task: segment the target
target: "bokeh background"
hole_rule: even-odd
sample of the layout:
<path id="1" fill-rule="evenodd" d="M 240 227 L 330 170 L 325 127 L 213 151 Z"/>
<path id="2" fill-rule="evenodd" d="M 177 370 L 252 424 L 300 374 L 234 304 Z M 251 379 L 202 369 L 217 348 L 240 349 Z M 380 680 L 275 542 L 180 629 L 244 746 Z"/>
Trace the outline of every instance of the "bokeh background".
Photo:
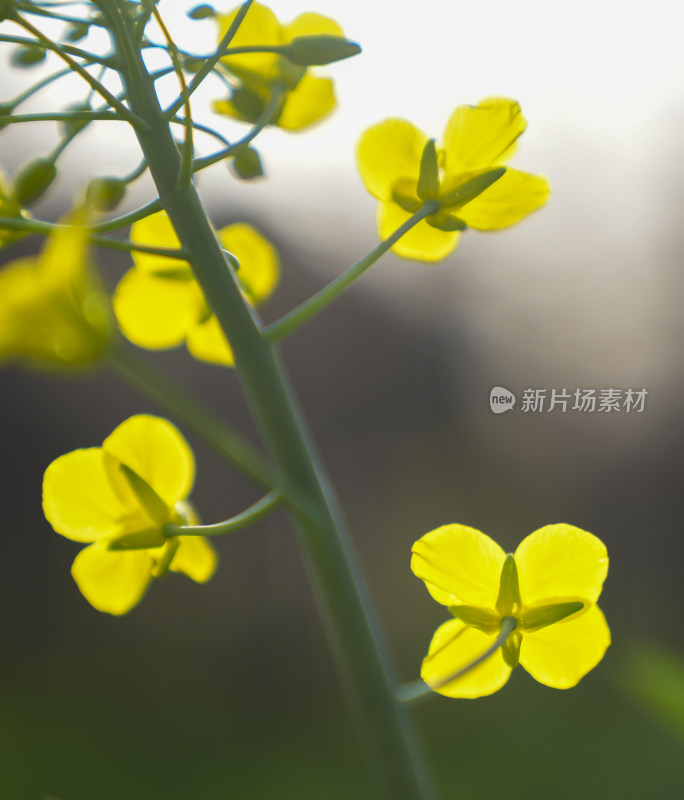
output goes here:
<path id="1" fill-rule="evenodd" d="M 354 165 L 354 146 L 362 129 L 386 116 L 405 116 L 438 138 L 453 107 L 492 95 L 516 97 L 529 122 L 514 165 L 550 176 L 555 191 L 548 207 L 511 231 L 486 235 L 467 233 L 455 255 L 433 267 L 387 256 L 334 306 L 286 341 L 283 354 L 351 524 L 353 536 L 404 679 L 413 679 L 443 612 L 408 569 L 412 541 L 441 523 L 457 521 L 482 529 L 511 551 L 528 532 L 550 522 L 567 521 L 598 534 L 608 545 L 612 568 L 601 600 L 615 639 L 602 664 L 569 693 L 547 689 L 518 669 L 503 692 L 475 702 L 432 698 L 415 710 L 444 797 L 547 799 L 681 797 L 684 726 L 682 543 L 684 340 L 682 249 L 684 62 L 680 44 L 681 10 L 674 2 L 481 2 L 362 0 L 281 0 L 276 11 L 284 21 L 307 9 L 331 15 L 365 48 L 363 56 L 327 69 L 335 78 L 340 107 L 329 120 L 299 135 L 269 129 L 258 141 L 268 179 L 244 185 L 221 166 L 199 183 L 217 225 L 243 219 L 259 226 L 281 248 L 283 284 L 263 316 L 275 320 L 375 245 L 374 201 L 364 190 Z M 164 411 L 104 368 L 69 378 L 9 366 L 0 375 L 2 554 L 0 568 L 0 796 L 13 800 L 117 800 L 253 798 L 340 799 L 373 795 L 293 534 L 283 514 L 219 542 L 221 566 L 212 583 L 200 587 L 178 575 L 161 582 L 127 618 L 113 618 L 94 612 L 79 594 L 68 573 L 77 546 L 51 532 L 40 509 L 41 474 L 53 458 L 77 447 L 97 445 L 129 414 Z M 53 220 L 66 210 L 90 174 L 124 174 L 138 162 L 133 140 L 122 129 L 102 126 L 85 133 L 60 161 L 61 180 L 34 212 Z M 490 413 L 489 391 L 499 384 L 520 395 L 525 388 L 648 389 L 644 413 Z M 155 358 L 249 436 L 256 436 L 234 373 L 196 363 L 179 350 Z M 258 492 L 188 433 L 198 456 L 197 504 L 206 522 L 224 519 L 257 498 Z M 0 160 L 8 173 L 56 142 L 57 128 L 45 123 L 0 133 Z M 187 50 L 208 52 L 216 43 L 212 22 L 187 22 L 189 3 L 164 0 L 159 5 Z M 10 69 L 8 46 L 0 46 L 0 100 L 13 96 L 36 75 Z M 40 111 L 79 99 L 86 93 L 75 78 L 25 107 Z M 194 108 L 230 137 L 244 129 L 211 115 L 210 103 L 222 90 L 210 83 Z M 112 287 L 128 266 L 126 258 L 99 252 L 98 262 Z M 130 209 L 150 198 L 152 188 L 142 180 L 126 201 Z M 4 261 L 39 248 L 32 239 L 3 252 Z"/>

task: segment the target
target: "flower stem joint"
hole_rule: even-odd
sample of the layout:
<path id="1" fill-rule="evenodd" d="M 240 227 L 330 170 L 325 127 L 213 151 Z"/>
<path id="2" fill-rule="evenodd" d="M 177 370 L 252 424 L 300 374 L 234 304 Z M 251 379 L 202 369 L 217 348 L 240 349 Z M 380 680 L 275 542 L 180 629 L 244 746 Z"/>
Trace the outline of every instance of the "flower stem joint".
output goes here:
<path id="1" fill-rule="evenodd" d="M 445 525 L 423 536 L 413 547 L 412 571 L 423 580 L 434 599 L 448 607 L 454 619 L 443 624 L 435 633 L 421 670 L 421 678 L 435 691 L 447 696 L 473 698 L 492 694 L 505 684 L 514 668 L 520 664 L 539 682 L 555 688 L 571 688 L 601 660 L 610 642 L 610 632 L 602 612 L 596 604 L 609 567 L 606 548 L 598 538 L 569 524 L 548 525 L 525 538 L 514 554 L 505 554 L 499 545 L 479 531 L 460 525 Z"/>

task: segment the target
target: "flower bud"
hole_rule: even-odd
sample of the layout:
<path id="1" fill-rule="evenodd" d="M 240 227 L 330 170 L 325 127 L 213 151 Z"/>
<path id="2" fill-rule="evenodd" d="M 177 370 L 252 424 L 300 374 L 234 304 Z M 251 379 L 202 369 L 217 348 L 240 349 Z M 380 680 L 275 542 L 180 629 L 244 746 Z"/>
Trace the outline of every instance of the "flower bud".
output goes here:
<path id="1" fill-rule="evenodd" d="M 187 12 L 188 17 L 192 19 L 197 20 L 213 17 L 216 15 L 215 9 L 211 5 L 205 4 L 201 4 Z"/>
<path id="2" fill-rule="evenodd" d="M 74 22 L 68 28 L 65 35 L 65 39 L 70 42 L 78 42 L 87 36 L 90 30 L 90 26 L 88 22 Z"/>
<path id="3" fill-rule="evenodd" d="M 127 188 L 125 181 L 115 177 L 99 177 L 92 180 L 89 184 L 86 190 L 86 199 L 87 205 L 96 211 L 101 212 L 106 212 L 111 211 L 117 207 L 125 195 Z"/>
<path id="4" fill-rule="evenodd" d="M 340 36 L 322 35 L 316 36 L 306 36 L 296 37 L 284 48 L 283 52 L 294 64 L 305 67 L 329 64 L 357 55 L 361 52 L 361 46 Z"/>
<path id="5" fill-rule="evenodd" d="M 16 0 L 0 0 L 0 22 L 4 21 L 7 19 L 12 18 L 16 16 Z"/>
<path id="6" fill-rule="evenodd" d="M 232 161 L 233 170 L 238 177 L 244 180 L 249 180 L 262 177 L 264 173 L 262 164 L 259 153 L 256 149 L 249 147 L 243 147 L 237 152 Z"/>
<path id="7" fill-rule="evenodd" d="M 16 49 L 12 52 L 11 59 L 12 65 L 18 68 L 30 67 L 45 60 L 47 51 L 43 48 L 30 45 Z"/>
<path id="8" fill-rule="evenodd" d="M 30 205 L 44 194 L 55 179 L 57 172 L 55 164 L 50 158 L 38 158 L 25 165 L 16 176 L 14 184 L 14 196 L 17 202 L 23 207 Z"/>

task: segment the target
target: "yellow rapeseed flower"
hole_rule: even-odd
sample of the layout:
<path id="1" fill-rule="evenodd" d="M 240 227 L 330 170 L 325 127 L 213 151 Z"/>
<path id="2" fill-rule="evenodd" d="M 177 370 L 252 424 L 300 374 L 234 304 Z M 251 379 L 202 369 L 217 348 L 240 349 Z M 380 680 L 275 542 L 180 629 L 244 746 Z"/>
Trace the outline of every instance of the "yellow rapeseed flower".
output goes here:
<path id="1" fill-rule="evenodd" d="M 454 618 L 437 628 L 422 666 L 421 677 L 435 691 L 450 697 L 474 698 L 494 693 L 506 683 L 514 667 L 519 663 L 538 681 L 551 687 L 565 689 L 575 686 L 583 676 L 599 663 L 610 643 L 610 632 L 603 614 L 596 604 L 608 571 L 608 556 L 604 544 L 592 534 L 567 524 L 548 525 L 526 537 L 513 555 L 507 555 L 496 542 L 478 530 L 451 523 L 425 535 L 413 545 L 411 566 L 436 601 L 448 607 Z M 506 618 L 516 626 L 501 647 L 472 670 L 455 679 L 450 678 L 486 652 L 496 642 Z"/>
<path id="2" fill-rule="evenodd" d="M 332 79 L 316 76 L 307 68 L 294 65 L 289 59 L 280 54 L 259 52 L 226 56 L 221 60 L 239 82 L 229 100 L 214 102 L 214 109 L 221 114 L 253 123 L 261 116 L 274 90 L 280 85 L 285 91 L 280 110 L 271 122 L 277 126 L 290 131 L 300 130 L 320 120 L 331 112 L 336 104 Z M 288 44 L 297 37 L 325 35 L 343 37 L 342 29 L 334 20 L 315 13 L 303 13 L 287 25 L 281 24 L 271 9 L 261 3 L 254 3 L 248 11 L 231 44 L 233 48 L 249 46 L 280 46 Z M 237 8 L 227 14 L 217 16 L 222 38 L 240 9 Z"/>
<path id="3" fill-rule="evenodd" d="M 82 365 L 94 361 L 107 346 L 111 327 L 109 302 L 87 257 L 88 231 L 82 224 L 70 224 L 58 230 L 48 238 L 39 256 L 21 258 L 11 262 L 0 271 L 0 360 L 17 359 L 40 365 Z"/>
<path id="4" fill-rule="evenodd" d="M 169 570 L 184 573 L 197 582 L 206 582 L 214 574 L 217 559 L 214 549 L 203 536 L 165 537 L 164 528 L 167 524 L 197 524 L 196 514 L 187 500 L 194 482 L 195 466 L 193 453 L 180 432 L 167 420 L 149 415 L 136 415 L 119 425 L 100 447 L 76 450 L 58 458 L 46 469 L 43 485 L 43 508 L 46 517 L 56 532 L 72 540 L 90 544 L 77 555 L 72 567 L 72 574 L 82 594 L 99 611 L 117 615 L 127 613 L 141 600 L 152 580 Z"/>
<path id="5" fill-rule="evenodd" d="M 127 272 L 117 287 L 113 300 L 115 313 L 122 331 L 136 345 L 150 349 L 172 348 L 185 342 L 192 356 L 211 363 L 230 365 L 234 363 L 232 350 L 216 318 L 211 312 L 187 262 L 135 251 L 132 255 L 135 266 Z M 279 261 L 276 249 L 252 226 L 237 222 L 220 230 L 218 234 L 223 247 L 235 256 L 239 263 L 237 278 L 243 292 L 250 302 L 256 305 L 269 298 L 279 281 Z M 134 224 L 131 231 L 131 240 L 141 244 L 172 248 L 179 248 L 179 242 L 166 212 L 158 212 Z"/>
<path id="6" fill-rule="evenodd" d="M 431 262 L 442 260 L 456 248 L 461 230 L 470 227 L 484 231 L 498 230 L 514 224 L 546 203 L 551 188 L 546 178 L 503 166 L 515 152 L 516 143 L 527 124 L 516 101 L 489 97 L 475 106 L 460 106 L 452 114 L 447 124 L 441 148 L 411 123 L 403 119 L 391 118 L 369 128 L 361 137 L 357 151 L 358 168 L 367 190 L 380 201 L 378 212 L 379 235 L 384 240 L 427 201 L 436 201 L 440 211 L 420 221 L 391 248 L 398 255 L 412 259 Z"/>

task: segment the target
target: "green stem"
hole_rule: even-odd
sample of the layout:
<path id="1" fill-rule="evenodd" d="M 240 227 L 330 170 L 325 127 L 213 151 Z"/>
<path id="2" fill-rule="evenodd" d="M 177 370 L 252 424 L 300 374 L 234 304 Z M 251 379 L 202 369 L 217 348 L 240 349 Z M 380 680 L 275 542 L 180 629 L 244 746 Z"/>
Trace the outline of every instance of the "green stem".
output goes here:
<path id="1" fill-rule="evenodd" d="M 277 486 L 294 486 L 316 510 L 320 522 L 313 524 L 309 514 L 292 508 L 309 570 L 333 646 L 382 796 L 394 800 L 416 800 L 433 796 L 408 716 L 393 696 L 394 672 L 386 653 L 382 633 L 344 529 L 338 525 L 340 517 L 276 351 L 262 333 L 262 328 L 227 265 L 214 229 L 192 184 L 181 187 L 177 184 L 180 156 L 141 56 L 132 48 L 125 20 L 113 0 L 95 0 L 108 16 L 124 64 L 122 72 L 132 110 L 144 117 L 149 128 L 137 128 L 137 135 L 164 207 L 183 246 L 188 250 L 195 275 L 235 352 L 236 370 L 272 459 Z"/>
<path id="2" fill-rule="evenodd" d="M 87 65 L 96 64 L 103 65 L 109 67 L 116 68 L 110 58 L 97 55 L 73 46 L 64 44 L 58 45 L 45 37 L 40 41 L 30 38 L 6 34 L 0 34 L 0 42 L 4 43 L 15 44 L 28 47 L 37 47 L 61 54 L 65 53 L 82 58 Z"/>
<path id="3" fill-rule="evenodd" d="M 92 245 L 123 252 L 141 252 L 173 259 L 188 260 L 189 252 L 182 248 L 167 248 L 141 244 L 129 240 L 117 239 L 90 233 L 89 240 Z M 0 230 L 14 230 L 43 235 L 50 235 L 68 226 L 21 217 L 0 217 Z"/>
<path id="4" fill-rule="evenodd" d="M 385 253 L 407 232 L 426 217 L 438 210 L 437 202 L 429 201 L 417 211 L 407 220 L 389 237 L 383 241 L 363 258 L 310 298 L 271 325 L 266 328 L 266 334 L 271 341 L 276 342 L 280 340 L 325 308 L 332 302 Z"/>
<path id="5" fill-rule="evenodd" d="M 101 27 L 105 27 L 102 23 L 95 20 L 72 17 L 57 13 L 53 10 L 48 10 L 48 8 L 41 8 L 31 3 L 23 3 L 21 2 L 17 4 L 17 9 L 21 12 L 39 16 L 42 16 L 68 23 L 75 24 L 86 24 L 90 26 Z"/>
<path id="6" fill-rule="evenodd" d="M 179 525 L 169 524 L 165 526 L 164 532 L 166 536 L 215 536 L 229 534 L 254 524 L 282 505 L 283 501 L 283 492 L 279 489 L 274 489 L 261 499 L 239 514 L 223 522 L 210 525 Z"/>
<path id="7" fill-rule="evenodd" d="M 504 617 L 502 621 L 501 630 L 495 641 L 485 652 L 470 663 L 447 677 L 430 686 L 420 679 L 399 686 L 396 692 L 397 698 L 403 702 L 413 702 L 432 695 L 434 691 L 466 675 L 488 659 L 504 645 L 508 637 L 516 628 L 517 622 L 514 617 Z"/>
<path id="8" fill-rule="evenodd" d="M 247 0 L 241 6 L 228 29 L 222 38 L 214 54 L 206 59 L 188 86 L 183 88 L 180 95 L 165 112 L 166 119 L 171 119 L 187 101 L 212 71 L 222 57 L 233 39 L 247 12 L 254 0 Z"/>
<path id="9" fill-rule="evenodd" d="M 108 353 L 109 363 L 119 374 L 168 410 L 186 425 L 218 454 L 249 478 L 265 488 L 273 487 L 273 481 L 268 468 L 263 460 L 247 441 L 228 427 L 218 415 L 174 380 L 153 362 L 143 357 L 122 340 L 116 340 Z"/>
<path id="10" fill-rule="evenodd" d="M 51 121 L 62 122 L 80 121 L 89 122 L 99 120 L 111 120 L 121 122 L 122 120 L 118 114 L 110 111 L 73 111 L 71 112 L 53 112 L 15 115 L 2 117 L 0 119 L 4 125 L 14 123 Z"/>

